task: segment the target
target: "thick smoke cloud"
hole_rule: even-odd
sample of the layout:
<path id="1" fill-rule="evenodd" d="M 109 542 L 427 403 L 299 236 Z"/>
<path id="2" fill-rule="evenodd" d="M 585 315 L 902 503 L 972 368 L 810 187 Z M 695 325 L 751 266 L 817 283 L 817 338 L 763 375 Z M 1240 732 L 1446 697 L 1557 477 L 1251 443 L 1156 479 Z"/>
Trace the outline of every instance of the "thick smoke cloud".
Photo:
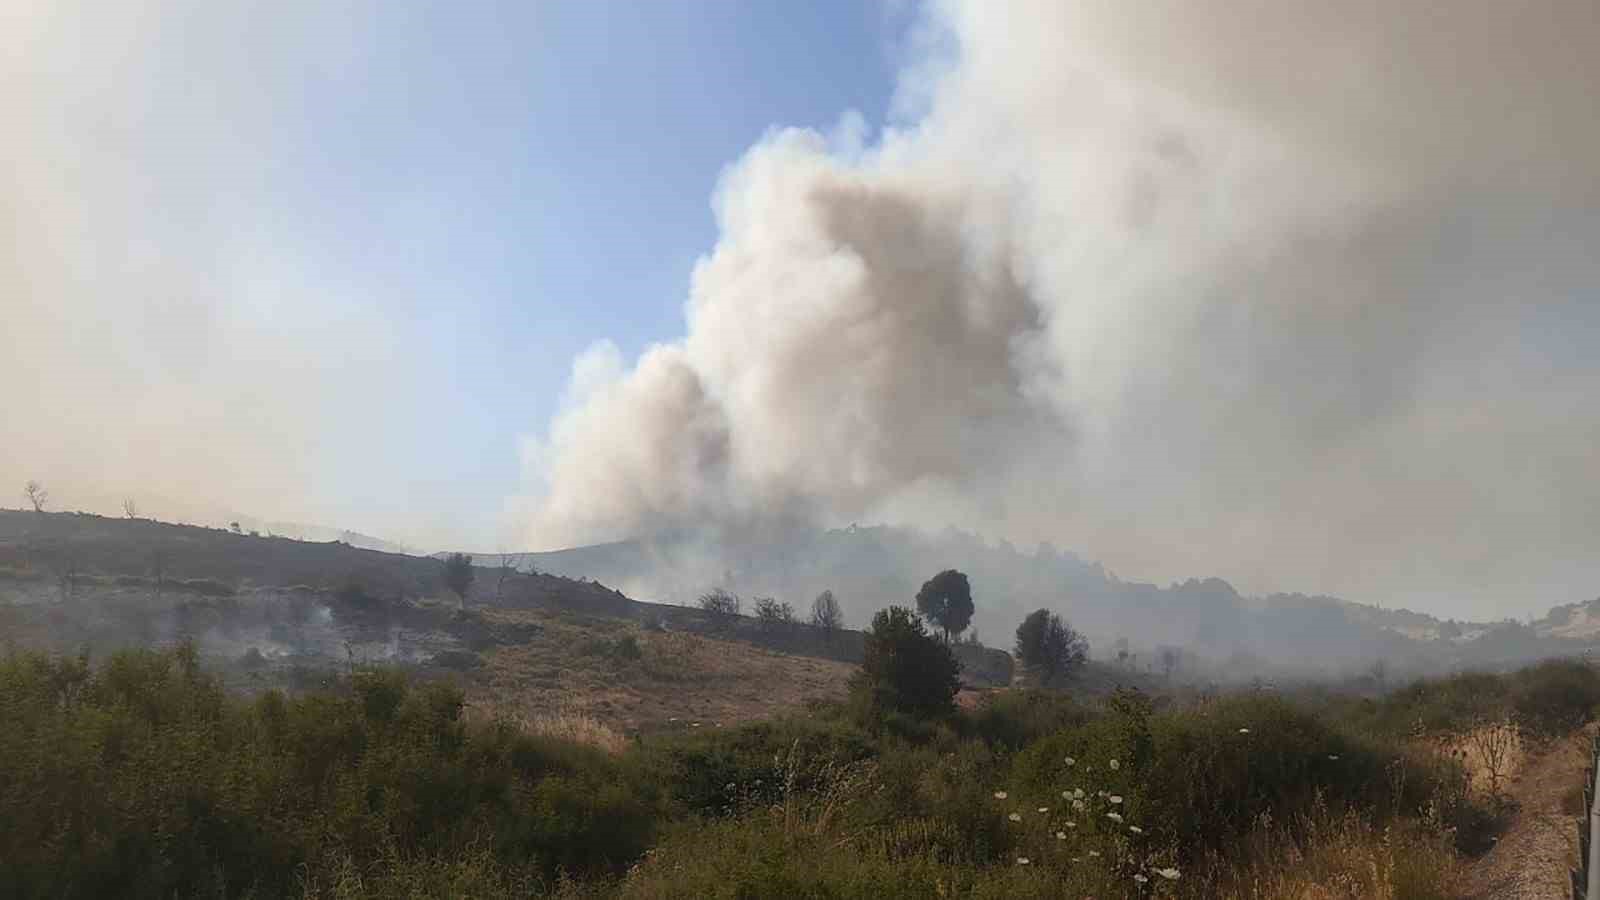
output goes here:
<path id="1" fill-rule="evenodd" d="M 1463 615 L 1501 614 L 1590 597 L 1600 581 L 1599 367 L 1590 349 L 1600 337 L 1600 103 L 1600 13 L 1591 1 L 1489 2 L 977 2 L 932 7 L 901 80 L 900 118 L 869 143 L 848 117 L 837 135 L 774 130 L 728 170 L 714 202 L 722 237 L 693 273 L 685 336 L 628 365 L 605 343 L 578 362 L 566 409 L 528 452 L 535 496 L 528 538 L 548 548 L 698 524 L 735 528 L 872 519 L 969 527 L 1022 543 L 1051 539 L 1139 579 L 1219 574 L 1246 589 L 1321 591 Z"/>

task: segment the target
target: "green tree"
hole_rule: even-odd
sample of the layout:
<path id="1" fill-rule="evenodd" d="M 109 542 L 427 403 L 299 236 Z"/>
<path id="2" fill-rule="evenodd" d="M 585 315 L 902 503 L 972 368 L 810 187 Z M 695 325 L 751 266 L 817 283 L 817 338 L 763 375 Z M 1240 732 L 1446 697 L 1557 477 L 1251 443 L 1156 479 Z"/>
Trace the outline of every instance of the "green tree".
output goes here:
<path id="1" fill-rule="evenodd" d="M 952 712 L 959 685 L 959 665 L 948 645 L 928 633 L 921 619 L 910 610 L 902 607 L 892 607 L 877 612 L 866 635 L 862 664 L 852 683 L 852 690 L 865 700 L 875 713 L 896 712 L 922 717 L 932 717 Z"/>
<path id="2" fill-rule="evenodd" d="M 975 609 L 969 579 L 964 573 L 952 569 L 941 572 L 923 584 L 916 597 L 917 609 L 923 617 L 942 629 L 945 641 L 949 642 L 953 634 L 958 634 L 970 624 Z"/>
<path id="3" fill-rule="evenodd" d="M 475 578 L 475 570 L 473 566 L 473 556 L 461 553 L 452 553 L 444 560 L 444 579 L 448 588 L 457 595 L 460 608 L 465 609 L 465 598 Z"/>
<path id="4" fill-rule="evenodd" d="M 1048 684 L 1058 677 L 1069 673 L 1087 660 L 1088 648 L 1087 640 L 1072 628 L 1057 615 L 1045 609 L 1040 609 L 1028 615 L 1017 629 L 1015 649 L 1018 658 L 1024 666 L 1038 676 L 1041 684 Z"/>

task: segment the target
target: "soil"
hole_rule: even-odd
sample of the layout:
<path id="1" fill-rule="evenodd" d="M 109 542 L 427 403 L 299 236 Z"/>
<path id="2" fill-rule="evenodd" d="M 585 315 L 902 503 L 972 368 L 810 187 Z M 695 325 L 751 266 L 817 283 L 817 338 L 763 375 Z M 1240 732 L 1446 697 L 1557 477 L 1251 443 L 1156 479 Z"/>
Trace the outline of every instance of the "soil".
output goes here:
<path id="1" fill-rule="evenodd" d="M 1588 730 L 1565 740 L 1527 762 L 1509 786 L 1508 793 L 1520 805 L 1507 829 L 1500 837 L 1492 850 L 1468 866 L 1464 874 L 1462 896 L 1476 900 L 1566 900 L 1571 896 L 1570 871 L 1577 863 L 1576 811 L 1570 807 L 1572 792 L 1585 777 L 1591 738 Z"/>

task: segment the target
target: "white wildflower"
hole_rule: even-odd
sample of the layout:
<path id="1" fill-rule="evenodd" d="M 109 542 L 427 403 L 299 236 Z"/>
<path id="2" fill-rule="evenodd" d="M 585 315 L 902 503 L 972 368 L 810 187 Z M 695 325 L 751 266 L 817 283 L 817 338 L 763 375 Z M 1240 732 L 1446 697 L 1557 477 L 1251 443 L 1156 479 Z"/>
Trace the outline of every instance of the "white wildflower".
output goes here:
<path id="1" fill-rule="evenodd" d="M 1329 754 L 1328 759 L 1332 761 L 1337 761 L 1340 757 L 1336 754 Z"/>
<path id="2" fill-rule="evenodd" d="M 1018 857 L 1016 862 L 1020 865 L 1029 865 L 1031 860 L 1027 857 Z"/>
<path id="3" fill-rule="evenodd" d="M 1143 834 L 1143 830 L 1141 827 L 1134 825 L 1129 825 L 1129 831 L 1135 834 Z"/>
<path id="4" fill-rule="evenodd" d="M 1114 812 L 1109 812 L 1105 816 L 1120 824 L 1123 820 L 1122 815 Z"/>
<path id="5" fill-rule="evenodd" d="M 1066 756 L 1065 759 L 1065 764 L 1070 767 L 1076 765 L 1076 760 L 1070 756 Z"/>
<path id="6" fill-rule="evenodd" d="M 1143 884 L 1147 882 L 1148 878 L 1141 874 L 1136 874 L 1132 876 L 1137 883 Z"/>
<path id="7" fill-rule="evenodd" d="M 1099 851 L 1095 850 L 1088 851 L 1088 855 L 1092 857 L 1100 857 L 1101 855 Z"/>
<path id="8" fill-rule="evenodd" d="M 1041 806 L 1037 808 L 1038 813 L 1043 814 L 1048 813 L 1049 809 L 1050 808 Z"/>
<path id="9" fill-rule="evenodd" d="M 1180 873 L 1178 869 L 1169 867 L 1155 870 L 1155 873 L 1168 880 L 1176 880 L 1180 878 Z"/>
<path id="10" fill-rule="evenodd" d="M 1112 795 L 1108 798 L 1109 802 L 1115 805 L 1119 805 L 1123 803 L 1123 798 L 1119 795 Z"/>
<path id="11" fill-rule="evenodd" d="M 1068 837 L 1065 831 L 1058 831 L 1055 836 L 1059 840 L 1064 840 Z"/>
<path id="12" fill-rule="evenodd" d="M 1067 828 L 1072 829 L 1076 829 L 1076 822 L 1072 820 L 1069 820 L 1064 823 Z"/>
<path id="13" fill-rule="evenodd" d="M 1238 734 L 1246 734 L 1246 735 L 1250 733 L 1249 729 L 1245 727 L 1238 728 Z"/>
<path id="14" fill-rule="evenodd" d="M 1023 819 L 1019 813 L 1014 812 L 1009 814 L 1008 819 L 1013 822 L 1019 822 Z"/>
<path id="15" fill-rule="evenodd" d="M 1086 794 L 1084 790 L 1080 788 L 1075 788 L 1074 793 L 1075 797 L 1081 800 L 1085 798 Z"/>
<path id="16" fill-rule="evenodd" d="M 1060 792 L 1063 799 L 1071 799 L 1073 795 L 1072 791 L 1068 790 Z"/>
<path id="17" fill-rule="evenodd" d="M 1085 804 L 1083 800 L 1072 800 L 1072 807 L 1074 810 L 1081 811 L 1085 808 Z"/>
<path id="18" fill-rule="evenodd" d="M 995 799 L 1002 800 L 1007 799 L 1008 795 L 1006 791 L 996 791 L 993 795 Z"/>
<path id="19" fill-rule="evenodd" d="M 1110 768 L 1114 771 L 1118 770 L 1120 766 L 1118 760 L 1113 758 L 1109 762 Z"/>

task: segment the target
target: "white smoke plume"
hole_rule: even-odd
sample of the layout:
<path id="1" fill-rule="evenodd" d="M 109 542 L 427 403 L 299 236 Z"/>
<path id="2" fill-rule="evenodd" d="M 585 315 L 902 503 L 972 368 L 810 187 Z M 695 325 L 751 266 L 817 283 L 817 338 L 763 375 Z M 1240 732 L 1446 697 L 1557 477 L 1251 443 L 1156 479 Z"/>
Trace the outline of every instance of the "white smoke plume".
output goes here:
<path id="1" fill-rule="evenodd" d="M 1249 590 L 1308 590 L 1479 616 L 1590 597 L 1600 576 L 1600 261 L 1600 8 L 1591 1 L 1286 0 L 1011 2 L 972 0 L 931 6 L 901 80 L 897 119 L 871 140 L 852 116 L 832 135 L 776 129 L 727 171 L 714 202 L 722 237 L 692 276 L 685 336 L 628 364 L 605 342 L 577 362 L 566 408 L 528 453 L 535 490 L 527 535 L 539 547 L 567 546 L 684 526 L 870 520 L 969 527 L 1022 543 L 1050 539 L 1140 579 L 1218 574 Z"/>

